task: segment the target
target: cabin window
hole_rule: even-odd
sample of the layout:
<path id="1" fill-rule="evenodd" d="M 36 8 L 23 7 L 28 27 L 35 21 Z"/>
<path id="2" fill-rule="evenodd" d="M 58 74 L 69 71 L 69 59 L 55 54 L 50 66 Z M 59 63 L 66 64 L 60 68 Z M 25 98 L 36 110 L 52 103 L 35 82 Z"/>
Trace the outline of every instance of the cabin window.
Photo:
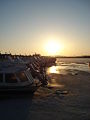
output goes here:
<path id="1" fill-rule="evenodd" d="M 0 82 L 3 82 L 3 74 L 0 73 Z"/>
<path id="2" fill-rule="evenodd" d="M 21 72 L 16 75 L 19 77 L 19 78 L 21 82 L 23 82 L 28 81 L 28 80 L 24 72 Z"/>
<path id="3" fill-rule="evenodd" d="M 5 74 L 5 79 L 6 83 L 16 83 L 17 81 L 16 76 L 14 74 L 8 73 L 9 74 Z"/>

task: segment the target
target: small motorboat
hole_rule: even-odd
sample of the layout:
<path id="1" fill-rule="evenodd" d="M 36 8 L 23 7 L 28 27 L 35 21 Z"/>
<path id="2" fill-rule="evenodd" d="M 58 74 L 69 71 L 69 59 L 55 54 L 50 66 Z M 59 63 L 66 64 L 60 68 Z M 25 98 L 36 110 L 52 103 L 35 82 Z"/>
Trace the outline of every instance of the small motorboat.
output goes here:
<path id="1" fill-rule="evenodd" d="M 25 64 L 11 62 L 9 61 L 3 61 L 5 62 L 0 62 L 0 92 L 8 92 L 12 91 L 13 92 L 26 92 L 26 91 L 30 92 L 34 92 L 41 84 L 40 80 L 39 80 L 35 78 L 33 78 L 32 74 L 31 76 L 30 68 L 27 68 Z"/>

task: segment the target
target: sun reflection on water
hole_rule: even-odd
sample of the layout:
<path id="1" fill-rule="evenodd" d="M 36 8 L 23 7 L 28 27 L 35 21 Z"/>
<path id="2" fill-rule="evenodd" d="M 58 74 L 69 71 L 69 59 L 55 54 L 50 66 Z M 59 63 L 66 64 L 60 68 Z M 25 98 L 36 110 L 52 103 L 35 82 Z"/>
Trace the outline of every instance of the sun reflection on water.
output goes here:
<path id="1" fill-rule="evenodd" d="M 54 75 L 54 74 L 60 74 L 60 69 L 58 68 L 58 66 L 52 66 L 52 67 L 48 68 L 47 72 L 49 74 L 55 73 L 53 74 L 54 76 L 53 77 L 51 77 L 51 79 L 48 81 L 48 87 L 61 88 L 61 87 L 64 87 L 64 85 L 60 84 L 60 80 L 58 80 L 58 77 L 55 77 L 56 75 Z M 55 78 L 54 78 L 55 77 Z"/>
<path id="2" fill-rule="evenodd" d="M 47 72 L 50 73 L 55 73 L 59 74 L 59 71 L 57 67 L 55 66 L 53 66 L 49 68 Z"/>

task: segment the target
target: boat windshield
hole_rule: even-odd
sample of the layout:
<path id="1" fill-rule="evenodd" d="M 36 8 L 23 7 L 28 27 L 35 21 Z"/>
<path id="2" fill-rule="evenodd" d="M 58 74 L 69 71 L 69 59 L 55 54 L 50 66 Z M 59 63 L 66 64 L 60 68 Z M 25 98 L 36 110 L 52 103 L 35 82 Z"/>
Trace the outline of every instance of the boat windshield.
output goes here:
<path id="1" fill-rule="evenodd" d="M 3 74 L 0 73 L 0 82 L 3 82 Z"/>
<path id="2" fill-rule="evenodd" d="M 6 83 L 16 83 L 17 81 L 16 76 L 14 74 L 10 73 L 6 74 L 5 75 L 5 79 Z"/>
<path id="3" fill-rule="evenodd" d="M 22 82 L 28 81 L 28 80 L 24 72 L 21 72 L 16 74 L 17 76 L 20 80 Z"/>

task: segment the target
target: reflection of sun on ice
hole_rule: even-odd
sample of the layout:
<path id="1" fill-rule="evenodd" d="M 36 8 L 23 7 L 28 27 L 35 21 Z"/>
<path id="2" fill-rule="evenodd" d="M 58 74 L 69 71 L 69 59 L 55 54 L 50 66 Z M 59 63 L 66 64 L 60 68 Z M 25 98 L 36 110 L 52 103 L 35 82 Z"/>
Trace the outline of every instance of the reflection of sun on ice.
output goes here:
<path id="1" fill-rule="evenodd" d="M 53 66 L 48 69 L 48 73 L 55 73 L 59 74 L 59 71 L 56 66 Z"/>
<path id="2" fill-rule="evenodd" d="M 58 54 L 60 49 L 61 49 L 60 44 L 59 44 L 55 41 L 50 41 L 46 44 L 45 49 L 48 55 L 57 55 Z"/>

